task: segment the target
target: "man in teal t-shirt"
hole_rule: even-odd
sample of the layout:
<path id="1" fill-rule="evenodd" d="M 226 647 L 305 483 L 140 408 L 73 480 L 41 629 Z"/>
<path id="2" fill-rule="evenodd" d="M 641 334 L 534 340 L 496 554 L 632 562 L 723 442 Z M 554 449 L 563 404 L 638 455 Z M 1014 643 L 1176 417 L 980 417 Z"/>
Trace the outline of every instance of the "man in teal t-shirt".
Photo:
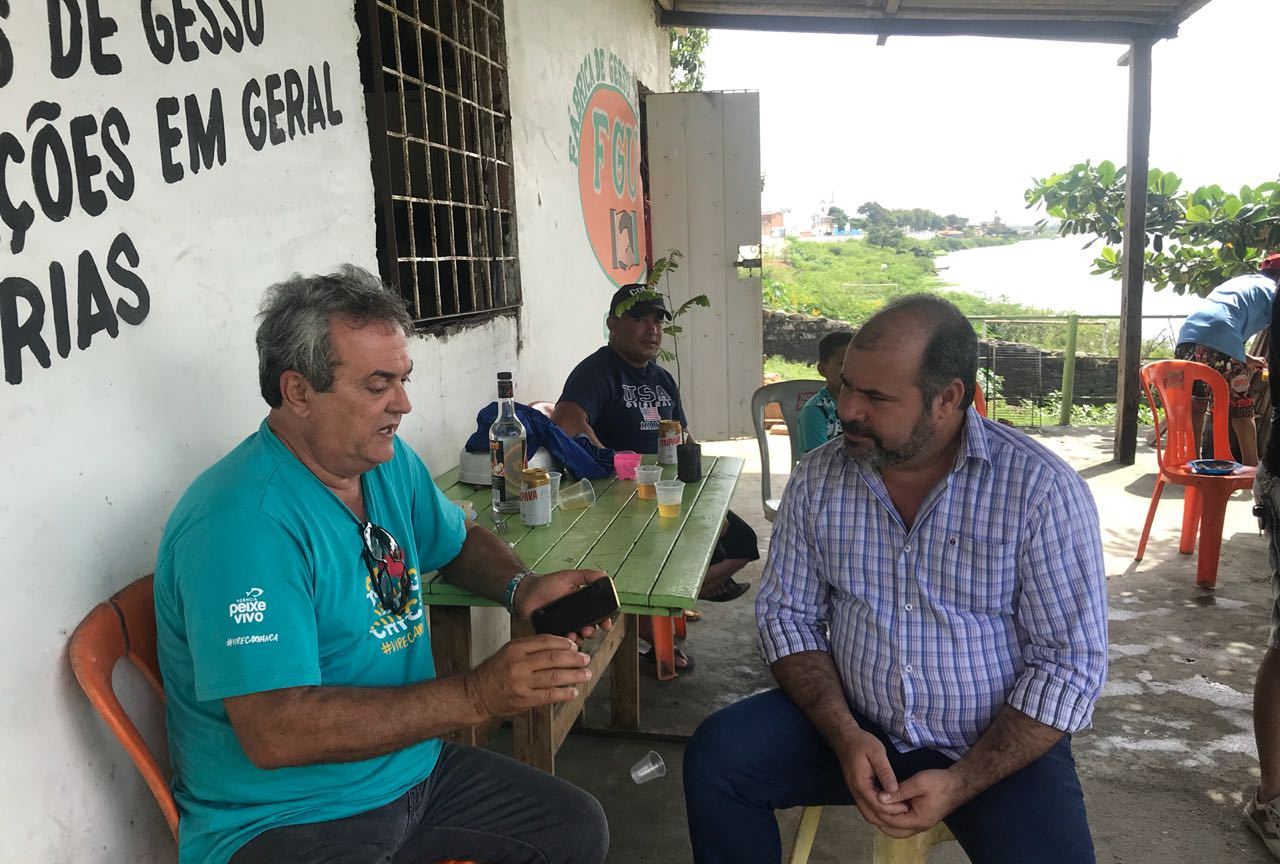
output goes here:
<path id="1" fill-rule="evenodd" d="M 802 452 L 806 453 L 841 435 L 842 427 L 837 414 L 836 403 L 841 387 L 841 371 L 844 355 L 853 335 L 848 331 L 837 331 L 824 336 L 819 343 L 818 373 L 826 381 L 826 386 L 808 400 L 800 411 L 799 432 Z"/>
<path id="2" fill-rule="evenodd" d="M 411 406 L 407 396 L 411 323 L 400 300 L 367 272 L 346 266 L 328 277 L 296 277 L 269 290 L 257 335 L 261 390 L 272 410 L 256 432 L 194 481 L 164 528 L 155 580 L 158 649 L 166 691 L 168 731 L 180 821 L 179 862 L 252 864 L 291 861 L 362 862 L 451 858 L 598 864 L 608 848 L 607 824 L 595 799 L 565 782 L 494 753 L 440 742 L 445 732 L 576 696 L 588 660 L 569 639 L 545 636 L 514 640 L 467 675 L 436 679 L 420 579 L 433 571 L 522 615 L 603 575 L 589 570 L 538 575 L 525 570 L 505 542 L 473 524 L 436 488 L 424 463 L 395 433 Z"/>

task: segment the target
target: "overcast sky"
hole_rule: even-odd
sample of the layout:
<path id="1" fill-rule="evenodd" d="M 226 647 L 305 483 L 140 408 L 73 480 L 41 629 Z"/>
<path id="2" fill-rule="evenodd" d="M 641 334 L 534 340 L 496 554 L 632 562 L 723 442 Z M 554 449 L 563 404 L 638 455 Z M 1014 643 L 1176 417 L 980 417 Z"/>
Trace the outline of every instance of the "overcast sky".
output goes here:
<path id="1" fill-rule="evenodd" d="M 996 210 L 1007 223 L 1029 223 L 1040 216 L 1025 209 L 1022 194 L 1032 176 L 1043 177 L 1084 159 L 1125 161 L 1128 70 L 1115 65 L 1125 46 L 1023 40 L 946 37 L 893 37 L 881 48 L 873 37 L 759 33 L 713 30 L 708 48 L 705 89 L 758 89 L 761 96 L 762 170 L 767 173 L 763 209 L 789 208 L 806 215 L 831 197 L 849 212 L 868 199 L 893 208 L 920 207 L 986 221 Z M 1152 166 L 1177 172 L 1188 184 L 1255 185 L 1280 175 L 1280 106 L 1273 97 L 1280 68 L 1268 42 L 1280 31 L 1280 0 L 1214 0 L 1185 22 L 1178 37 L 1154 47 Z"/>

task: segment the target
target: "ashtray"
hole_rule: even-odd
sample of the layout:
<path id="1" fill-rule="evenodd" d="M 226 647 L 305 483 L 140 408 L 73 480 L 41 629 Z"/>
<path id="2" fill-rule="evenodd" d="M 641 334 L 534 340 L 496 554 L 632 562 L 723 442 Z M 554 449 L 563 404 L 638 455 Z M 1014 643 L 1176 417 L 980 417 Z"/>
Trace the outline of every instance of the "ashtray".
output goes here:
<path id="1" fill-rule="evenodd" d="M 1215 459 L 1198 459 L 1187 462 L 1187 467 L 1194 473 L 1209 475 L 1229 475 L 1244 466 L 1240 463 L 1231 460 Z"/>

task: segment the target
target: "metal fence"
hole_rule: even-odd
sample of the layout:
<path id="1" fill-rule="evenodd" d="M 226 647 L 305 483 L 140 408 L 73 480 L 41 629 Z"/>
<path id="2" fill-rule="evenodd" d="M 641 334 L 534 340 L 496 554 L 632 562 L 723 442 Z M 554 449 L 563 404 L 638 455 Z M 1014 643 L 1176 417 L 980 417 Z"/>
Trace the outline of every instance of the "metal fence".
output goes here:
<path id="1" fill-rule="evenodd" d="M 1021 426 L 1063 425 L 1114 422 L 1121 318 L 1117 315 L 1068 315 L 1064 316 L 970 316 L 980 339 L 979 380 L 988 399 L 988 415 Z M 1142 361 L 1172 357 L 1182 317 L 1143 315 Z"/>

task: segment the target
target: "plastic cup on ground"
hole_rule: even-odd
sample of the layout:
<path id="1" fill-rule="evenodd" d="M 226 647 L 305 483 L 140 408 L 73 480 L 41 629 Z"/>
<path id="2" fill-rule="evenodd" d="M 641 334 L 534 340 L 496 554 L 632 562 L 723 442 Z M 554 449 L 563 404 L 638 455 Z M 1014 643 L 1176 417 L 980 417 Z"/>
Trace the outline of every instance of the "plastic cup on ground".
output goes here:
<path id="1" fill-rule="evenodd" d="M 594 489 L 589 480 L 585 479 L 559 491 L 559 505 L 561 510 L 577 510 L 589 508 L 596 499 Z"/>
<path id="2" fill-rule="evenodd" d="M 635 472 L 639 499 L 652 500 L 656 499 L 656 491 L 655 484 L 661 479 L 662 465 L 641 465 L 636 467 Z"/>
<path id="3" fill-rule="evenodd" d="M 553 508 L 559 505 L 559 490 L 562 477 L 561 472 L 548 472 L 548 477 L 550 482 L 551 496 L 551 505 Z"/>
<path id="4" fill-rule="evenodd" d="M 636 470 L 641 460 L 641 455 L 633 451 L 616 451 L 614 455 L 614 469 L 619 480 L 634 480 L 636 476 Z"/>
<path id="5" fill-rule="evenodd" d="M 637 762 L 630 770 L 630 774 L 634 783 L 641 784 L 665 776 L 666 772 L 666 767 L 660 755 L 654 751 L 649 751 L 646 756 Z"/>
<path id="6" fill-rule="evenodd" d="M 683 492 L 685 484 L 679 480 L 659 480 L 655 484 L 656 493 L 658 504 L 659 517 L 673 518 L 679 515 L 681 508 Z"/>

